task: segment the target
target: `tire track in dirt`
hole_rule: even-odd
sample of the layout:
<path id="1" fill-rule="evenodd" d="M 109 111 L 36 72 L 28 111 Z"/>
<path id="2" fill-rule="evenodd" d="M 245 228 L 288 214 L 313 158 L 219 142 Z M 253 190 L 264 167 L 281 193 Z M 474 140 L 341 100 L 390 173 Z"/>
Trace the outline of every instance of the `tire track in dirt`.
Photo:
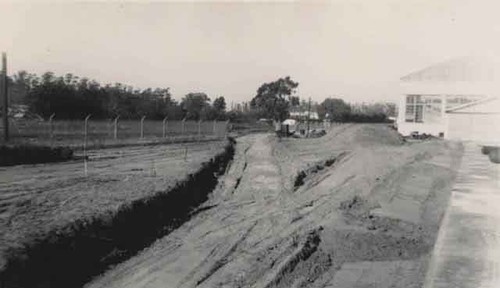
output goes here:
<path id="1" fill-rule="evenodd" d="M 316 230 L 311 231 L 307 236 L 304 242 L 299 245 L 292 254 L 291 254 L 284 260 L 279 263 L 279 265 L 264 283 L 259 285 L 265 288 L 279 287 L 280 283 L 286 278 L 288 274 L 292 273 L 299 263 L 308 259 L 312 254 L 316 252 L 321 241 L 318 231 L 323 229 L 321 227 Z"/>
<path id="2" fill-rule="evenodd" d="M 438 142 L 410 147 L 402 142 L 394 131 L 382 126 L 348 125 L 337 128 L 323 139 L 282 139 L 278 142 L 272 135 L 251 135 L 238 139 L 236 157 L 210 203 L 217 204 L 216 208 L 206 210 L 137 257 L 120 265 L 88 285 L 89 288 L 105 287 L 109 288 L 164 287 L 166 282 L 171 287 L 253 287 L 257 288 L 306 287 L 326 287 L 346 264 L 360 263 L 401 262 L 410 281 L 418 282 L 418 275 L 413 269 L 422 263 L 432 241 L 424 238 L 432 234 L 432 224 L 424 223 L 430 232 L 423 234 L 416 224 L 371 213 L 378 200 L 391 195 L 395 184 L 385 178 L 406 182 L 412 177 L 393 177 L 395 171 L 408 172 L 422 170 L 402 169 L 403 167 L 431 159 L 434 154 L 445 148 Z M 445 177 L 448 182 L 454 173 L 442 173 L 450 167 L 446 159 L 456 157 L 447 154 L 444 164 L 425 177 Z M 401 183 L 401 194 L 410 197 L 418 197 L 428 186 L 418 186 L 415 192 Z M 302 170 L 308 170 L 299 188 L 294 191 L 293 186 L 297 173 Z M 432 153 L 412 162 L 420 151 Z M 429 186 L 438 189 L 435 194 L 445 194 L 441 185 Z M 362 264 L 363 271 L 373 268 L 369 265 Z M 177 247 L 166 252 L 160 247 Z M 379 273 L 393 273 L 390 268 Z M 362 278 L 372 274 L 363 272 Z M 379 191 L 385 197 L 378 197 Z M 317 168 L 318 163 L 325 167 Z"/>
<path id="3" fill-rule="evenodd" d="M 196 283 L 196 286 L 199 286 L 221 268 L 230 261 L 230 257 L 236 250 L 241 243 L 246 240 L 247 237 L 252 230 L 257 224 L 257 221 L 245 231 L 241 237 L 237 239 L 235 243 L 231 245 L 227 252 L 212 265 L 209 269 L 206 274 L 201 277 Z"/>
<path id="4" fill-rule="evenodd" d="M 214 198 L 218 195 L 219 199 L 211 199 L 209 203 L 218 203 L 217 208 L 208 210 L 197 216 L 193 223 L 179 229 L 161 241 L 167 245 L 176 239 L 184 239 L 178 250 L 163 256 L 152 254 L 154 247 L 136 260 L 141 261 L 153 261 L 160 270 L 152 274 L 150 285 L 166 281 L 173 287 L 199 287 L 211 286 L 215 283 L 225 283 L 231 287 L 235 280 L 231 273 L 236 267 L 252 265 L 252 262 L 246 262 L 242 256 L 252 250 L 256 241 L 260 241 L 261 232 L 270 233 L 275 229 L 267 231 L 267 227 L 275 227 L 267 220 L 260 224 L 260 219 L 266 219 L 266 216 L 276 212 L 275 207 L 267 211 L 266 207 L 274 207 L 274 201 L 281 193 L 281 176 L 272 155 L 271 142 L 273 138 L 269 135 L 258 135 L 240 139 L 235 158 L 219 188 L 226 191 L 215 191 Z M 114 272 L 104 276 L 112 278 L 99 281 L 88 287 L 126 287 L 138 286 L 137 282 L 119 282 L 109 281 L 121 270 L 118 266 Z M 123 269 L 132 269 L 132 278 L 140 280 L 133 275 L 141 276 L 143 268 L 131 263 L 124 263 Z M 232 184 L 240 177 L 240 184 L 235 190 Z M 178 265 L 188 262 L 192 265 L 187 267 Z M 108 285 L 112 283 L 119 286 Z M 176 276 L 171 278 L 174 272 Z M 177 259 L 171 261 L 167 259 Z"/>

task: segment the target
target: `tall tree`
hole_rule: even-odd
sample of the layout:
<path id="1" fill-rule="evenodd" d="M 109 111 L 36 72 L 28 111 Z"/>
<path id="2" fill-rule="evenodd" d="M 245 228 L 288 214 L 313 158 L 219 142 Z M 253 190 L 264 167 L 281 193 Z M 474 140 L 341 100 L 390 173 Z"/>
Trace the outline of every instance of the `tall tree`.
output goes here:
<path id="1" fill-rule="evenodd" d="M 281 121 L 287 118 L 289 114 L 289 108 L 292 95 L 300 83 L 292 81 L 288 75 L 287 77 L 271 82 L 262 84 L 257 90 L 257 94 L 251 101 L 251 107 L 260 110 L 263 117 L 270 118 Z"/>
<path id="2" fill-rule="evenodd" d="M 320 111 L 324 111 L 325 115 L 324 117 L 328 118 L 329 120 L 334 121 L 342 122 L 347 120 L 351 112 L 351 107 L 341 99 L 337 98 L 327 98 L 320 104 L 321 108 Z"/>
<path id="3" fill-rule="evenodd" d="M 58 119 L 80 119 L 91 113 L 94 119 L 120 116 L 124 118 L 136 118 L 146 114 L 149 119 L 161 119 L 168 114 L 173 119 L 181 118 L 180 108 L 172 99 L 168 88 L 149 88 L 142 90 L 118 83 L 111 85 L 102 86 L 96 81 L 85 78 L 80 78 L 69 73 L 63 76 L 56 76 L 50 72 L 46 72 L 40 78 L 32 74 L 21 73 L 15 76 L 15 80 L 19 82 L 27 82 L 28 87 L 27 98 L 31 111 L 48 118 L 52 113 L 56 113 Z"/>
<path id="4" fill-rule="evenodd" d="M 213 107 L 217 110 L 215 111 L 224 112 L 226 108 L 226 104 L 225 99 L 223 96 L 219 96 L 221 97 L 217 97 L 213 102 Z"/>
<path id="5" fill-rule="evenodd" d="M 203 114 L 205 113 L 207 108 L 209 108 L 210 98 L 204 93 L 189 93 L 185 95 L 181 102 L 182 107 L 185 112 L 185 116 L 188 119 L 192 119 L 197 120 L 201 119 Z"/>
<path id="6" fill-rule="evenodd" d="M 214 99 L 212 106 L 207 113 L 206 118 L 212 120 L 216 119 L 221 120 L 226 119 L 226 106 L 225 97 L 221 96 Z"/>
<path id="7" fill-rule="evenodd" d="M 13 75 L 9 81 L 10 88 L 8 92 L 9 94 L 9 100 L 11 104 L 25 104 L 26 100 L 26 96 L 29 92 L 32 86 L 31 83 L 31 76 L 27 71 L 22 70 Z"/>

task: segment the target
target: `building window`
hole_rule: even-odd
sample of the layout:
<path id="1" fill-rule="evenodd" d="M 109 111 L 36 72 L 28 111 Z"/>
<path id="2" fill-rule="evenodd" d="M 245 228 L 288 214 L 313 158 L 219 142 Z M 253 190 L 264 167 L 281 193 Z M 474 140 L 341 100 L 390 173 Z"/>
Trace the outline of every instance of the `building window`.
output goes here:
<path id="1" fill-rule="evenodd" d="M 423 112 L 424 104 L 422 100 L 422 96 L 420 95 L 408 95 L 407 94 L 406 99 L 405 122 L 411 122 L 422 123 L 423 121 Z"/>
<path id="2" fill-rule="evenodd" d="M 438 95 L 424 95 L 422 100 L 424 104 L 423 113 L 423 122 L 428 123 L 440 123 L 442 120 L 442 101 L 440 96 Z"/>
<path id="3" fill-rule="evenodd" d="M 441 122 L 442 118 L 441 112 L 442 108 L 441 103 L 441 96 L 437 95 L 406 95 L 406 107 L 405 120 L 406 122 L 421 123 L 437 123 Z"/>

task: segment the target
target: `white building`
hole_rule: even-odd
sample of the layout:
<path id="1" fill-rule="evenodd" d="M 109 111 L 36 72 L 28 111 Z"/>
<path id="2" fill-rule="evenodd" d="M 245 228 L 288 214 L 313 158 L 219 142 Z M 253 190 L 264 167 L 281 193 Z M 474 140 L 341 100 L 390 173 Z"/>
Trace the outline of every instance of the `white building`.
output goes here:
<path id="1" fill-rule="evenodd" d="M 288 114 L 290 114 L 290 118 L 303 121 L 308 119 L 309 118 L 311 120 L 319 120 L 319 115 L 317 112 L 313 111 L 307 112 L 309 111 L 292 111 Z"/>
<path id="2" fill-rule="evenodd" d="M 409 135 L 414 132 L 429 134 L 455 140 L 469 140 L 484 143 L 500 143 L 500 66 L 498 62 L 487 59 L 475 57 L 468 57 L 453 60 L 434 65 L 401 78 L 401 97 L 399 105 L 397 123 L 398 131 L 404 135 Z"/>

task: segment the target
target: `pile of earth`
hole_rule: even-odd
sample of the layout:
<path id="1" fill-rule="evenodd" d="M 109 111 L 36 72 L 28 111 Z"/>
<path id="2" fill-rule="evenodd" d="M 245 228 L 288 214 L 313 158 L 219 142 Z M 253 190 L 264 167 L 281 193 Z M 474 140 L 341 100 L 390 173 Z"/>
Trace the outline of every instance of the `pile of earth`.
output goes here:
<path id="1" fill-rule="evenodd" d="M 164 287 L 166 282 L 171 287 L 421 287 L 430 256 L 462 154 L 462 145 L 436 139 L 418 143 L 407 143 L 392 129 L 384 125 L 345 124 L 332 127 L 324 137 L 310 139 L 278 138 L 270 134 L 249 135 L 238 139 L 234 159 L 213 194 L 192 219 L 139 254 L 90 282 L 87 287 Z"/>

